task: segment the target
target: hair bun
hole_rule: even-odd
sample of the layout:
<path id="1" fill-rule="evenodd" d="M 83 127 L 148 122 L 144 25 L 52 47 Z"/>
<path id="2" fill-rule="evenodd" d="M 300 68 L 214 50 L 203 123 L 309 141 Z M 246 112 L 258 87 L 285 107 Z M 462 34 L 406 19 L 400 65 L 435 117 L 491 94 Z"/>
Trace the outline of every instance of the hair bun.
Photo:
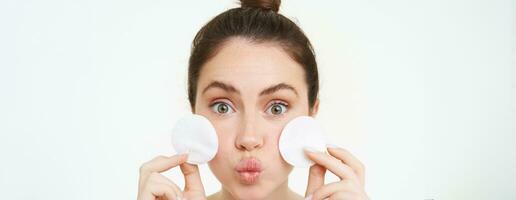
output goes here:
<path id="1" fill-rule="evenodd" d="M 258 8 L 266 10 L 271 10 L 277 13 L 279 11 L 280 3 L 281 5 L 281 0 L 240 0 L 242 9 L 243 8 Z"/>

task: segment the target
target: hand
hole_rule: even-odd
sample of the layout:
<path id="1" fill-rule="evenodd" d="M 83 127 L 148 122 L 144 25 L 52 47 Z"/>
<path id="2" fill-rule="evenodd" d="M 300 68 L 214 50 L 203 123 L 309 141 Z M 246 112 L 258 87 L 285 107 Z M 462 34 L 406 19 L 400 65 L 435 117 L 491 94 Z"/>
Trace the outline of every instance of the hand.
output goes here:
<path id="1" fill-rule="evenodd" d="M 363 164 L 355 157 L 345 149 L 331 147 L 333 148 L 328 148 L 329 155 L 323 152 L 318 152 L 307 150 L 305 152 L 309 159 L 317 163 L 310 167 L 309 173 L 308 184 L 305 196 L 309 199 L 314 200 L 321 200 L 325 199 L 334 200 L 367 200 L 368 198 L 364 190 L 364 177 L 365 169 Z M 324 185 L 324 180 L 326 169 L 327 169 L 339 177 L 340 181 Z"/>
<path id="2" fill-rule="evenodd" d="M 165 156 L 159 156 L 150 161 L 147 162 L 141 166 L 140 173 L 138 195 L 137 200 L 177 200 L 186 199 L 191 200 L 206 199 L 204 188 L 200 178 L 199 170 L 197 165 L 193 165 L 186 163 L 188 154 L 180 154 L 169 157 Z M 183 191 L 173 182 L 161 174 L 160 173 L 168 170 L 179 165 L 185 179 L 185 187 Z"/>

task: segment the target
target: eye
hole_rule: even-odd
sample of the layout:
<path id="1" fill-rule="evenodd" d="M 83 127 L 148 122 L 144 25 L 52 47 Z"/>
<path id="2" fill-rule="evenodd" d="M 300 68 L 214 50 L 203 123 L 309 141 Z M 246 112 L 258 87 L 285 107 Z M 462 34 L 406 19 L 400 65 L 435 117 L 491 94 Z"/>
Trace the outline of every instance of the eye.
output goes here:
<path id="1" fill-rule="evenodd" d="M 211 107 L 212 111 L 218 114 L 225 114 L 234 112 L 230 105 L 228 103 L 222 102 L 217 102 L 211 105 Z"/>
<path id="2" fill-rule="evenodd" d="M 287 105 L 284 103 L 274 103 L 268 107 L 266 112 L 269 114 L 276 115 L 280 115 L 284 113 L 288 110 L 288 105 Z"/>

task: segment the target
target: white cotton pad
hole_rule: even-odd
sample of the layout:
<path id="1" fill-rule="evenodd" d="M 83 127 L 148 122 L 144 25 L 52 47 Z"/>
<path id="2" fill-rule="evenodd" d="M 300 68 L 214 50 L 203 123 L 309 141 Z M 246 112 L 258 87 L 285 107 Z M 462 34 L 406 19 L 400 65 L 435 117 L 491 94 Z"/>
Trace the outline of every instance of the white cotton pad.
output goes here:
<path id="1" fill-rule="evenodd" d="M 295 167 L 309 167 L 315 163 L 307 158 L 303 149 L 307 147 L 321 152 L 326 152 L 326 140 L 321 127 L 314 118 L 306 116 L 302 116 L 294 119 L 289 122 L 284 128 L 280 136 L 279 143 L 279 150 L 284 160 Z"/>
<path id="2" fill-rule="evenodd" d="M 200 115 L 190 115 L 177 121 L 172 131 L 172 144 L 175 151 L 179 153 L 188 152 L 188 156 L 187 163 L 194 164 L 204 164 L 211 160 L 216 154 L 218 147 L 218 141 L 215 129 L 208 119 Z"/>

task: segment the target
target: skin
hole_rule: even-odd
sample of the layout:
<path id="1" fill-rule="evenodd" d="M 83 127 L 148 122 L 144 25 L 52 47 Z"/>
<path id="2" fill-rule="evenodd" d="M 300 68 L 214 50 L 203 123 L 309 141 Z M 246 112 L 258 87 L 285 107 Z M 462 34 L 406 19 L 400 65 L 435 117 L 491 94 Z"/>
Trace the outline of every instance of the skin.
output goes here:
<path id="1" fill-rule="evenodd" d="M 243 38 L 233 38 L 226 42 L 219 52 L 204 65 L 201 71 L 198 84 L 197 97 L 193 112 L 209 119 L 217 131 L 219 142 L 219 148 L 215 158 L 208 163 L 212 172 L 222 184 L 221 190 L 207 198 L 199 174 L 198 166 L 185 163 L 188 155 L 182 154 L 169 157 L 160 156 L 142 165 L 140 175 L 138 200 L 159 199 L 208 199 L 212 200 L 251 199 L 303 199 L 307 197 L 314 199 L 341 199 L 358 200 L 367 199 L 364 189 L 364 165 L 346 150 L 336 147 L 328 147 L 328 153 L 306 150 L 307 157 L 317 163 L 310 168 L 308 186 L 304 197 L 293 192 L 288 186 L 288 176 L 293 168 L 282 159 L 278 149 L 279 136 L 284 126 L 295 117 L 307 115 L 312 117 L 317 114 L 319 99 L 311 110 L 307 98 L 308 92 L 302 67 L 297 63 L 276 43 L 253 43 Z M 240 159 L 253 157 L 261 161 L 263 170 L 257 182 L 250 184 L 242 183 L 234 169 Z M 185 187 L 182 191 L 173 181 L 159 174 L 179 165 L 185 177 Z M 324 175 L 327 169 L 342 179 L 334 183 L 324 184 Z"/>

